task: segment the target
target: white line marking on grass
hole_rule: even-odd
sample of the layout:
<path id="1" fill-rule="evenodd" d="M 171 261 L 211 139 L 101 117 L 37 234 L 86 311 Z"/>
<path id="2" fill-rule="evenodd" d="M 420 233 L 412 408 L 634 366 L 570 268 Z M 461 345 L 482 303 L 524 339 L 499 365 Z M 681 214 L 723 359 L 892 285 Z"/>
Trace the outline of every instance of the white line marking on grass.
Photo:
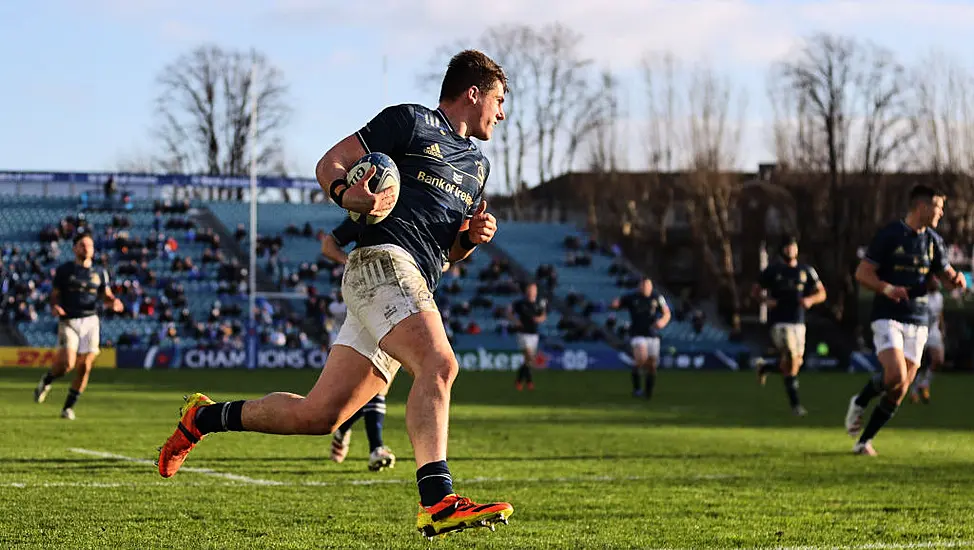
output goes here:
<path id="1" fill-rule="evenodd" d="M 263 485 L 283 485 L 283 482 L 253 478 L 245 476 L 221 472 L 206 468 L 184 467 L 179 470 L 189 472 L 212 476 L 248 484 Z M 145 464 L 156 466 L 152 460 L 135 458 L 117 454 L 78 448 L 69 448 L 68 450 L 76 453 L 134 463 Z"/>
<path id="2" fill-rule="evenodd" d="M 410 479 L 360 479 L 329 481 L 304 481 L 296 482 L 259 479 L 241 475 L 216 471 L 208 468 L 182 467 L 179 471 L 203 474 L 236 483 L 211 484 L 179 482 L 178 485 L 190 485 L 229 486 L 243 484 L 267 486 L 292 487 L 365 486 L 380 485 L 411 485 L 415 482 Z M 521 483 L 563 484 L 602 482 L 612 483 L 659 480 L 661 476 L 580 476 L 576 477 L 534 477 L 530 478 L 478 477 L 456 480 L 462 484 Z M 31 487 L 74 487 L 107 488 L 161 486 L 172 486 L 178 484 L 171 481 L 141 482 L 14 482 L 0 483 L 0 487 L 26 488 Z M 68 448 L 70 452 L 132 463 L 156 466 L 152 460 L 81 448 Z M 732 474 L 693 475 L 687 478 L 691 480 L 713 480 L 732 479 L 740 477 Z M 788 550 L 806 550 L 797 548 Z"/>

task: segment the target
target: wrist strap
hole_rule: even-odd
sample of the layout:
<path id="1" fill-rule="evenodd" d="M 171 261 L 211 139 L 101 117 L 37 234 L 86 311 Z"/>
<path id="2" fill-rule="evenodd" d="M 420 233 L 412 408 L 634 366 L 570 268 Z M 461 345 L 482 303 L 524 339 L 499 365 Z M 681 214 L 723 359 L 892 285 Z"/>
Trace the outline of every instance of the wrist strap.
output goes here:
<path id="1" fill-rule="evenodd" d="M 332 199 L 337 205 L 342 206 L 342 199 L 344 194 L 348 188 L 348 184 L 344 178 L 339 178 L 332 182 L 329 189 L 329 194 Z M 340 190 L 336 189 L 341 186 Z"/>
<path id="2" fill-rule="evenodd" d="M 472 242 L 469 237 L 469 231 L 464 231 L 460 233 L 459 240 L 459 244 L 462 248 L 466 250 L 470 250 L 474 249 L 477 245 Z"/>
<path id="3" fill-rule="evenodd" d="M 887 283 L 884 288 L 883 287 L 882 293 L 888 297 L 890 297 L 894 289 L 894 285 Z"/>

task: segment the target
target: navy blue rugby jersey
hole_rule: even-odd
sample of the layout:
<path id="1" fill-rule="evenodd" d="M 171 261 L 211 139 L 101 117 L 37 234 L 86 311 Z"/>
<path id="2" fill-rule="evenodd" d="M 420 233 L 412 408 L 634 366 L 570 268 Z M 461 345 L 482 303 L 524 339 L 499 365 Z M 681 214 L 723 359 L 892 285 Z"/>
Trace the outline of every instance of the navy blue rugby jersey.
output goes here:
<path id="1" fill-rule="evenodd" d="M 775 307 L 771 308 L 768 314 L 768 324 L 786 323 L 791 324 L 803 324 L 805 320 L 805 309 L 801 304 L 802 299 L 813 294 L 816 290 L 820 280 L 816 271 L 810 266 L 800 263 L 795 266 L 791 266 L 783 262 L 777 262 L 767 267 L 760 275 L 759 284 L 776 303 Z"/>
<path id="2" fill-rule="evenodd" d="M 108 271 L 101 267 L 93 266 L 86 268 L 72 260 L 60 265 L 56 270 L 52 286 L 59 291 L 59 304 L 65 311 L 64 319 L 75 319 L 96 315 L 99 302 L 105 289 L 110 284 Z"/>
<path id="3" fill-rule="evenodd" d="M 362 225 L 356 222 L 347 216 L 344 221 L 334 228 L 331 232 L 331 234 L 340 248 L 343 248 L 349 244 L 357 241 Z"/>
<path id="4" fill-rule="evenodd" d="M 866 252 L 865 260 L 877 265 L 878 278 L 892 285 L 906 287 L 910 300 L 897 303 L 880 292 L 875 295 L 872 307 L 871 320 L 888 319 L 910 324 L 927 325 L 929 315 L 928 298 L 926 287 L 928 278 L 934 274 L 942 272 L 948 267 L 947 254 L 942 238 L 931 227 L 918 232 L 910 227 L 901 219 L 883 227 L 875 235 Z"/>
<path id="5" fill-rule="evenodd" d="M 432 292 L 440 279 L 443 264 L 464 220 L 472 217 L 483 197 L 484 188 L 490 169 L 489 162 L 474 142 L 457 134 L 443 112 L 412 103 L 387 107 L 356 134 L 366 152 L 381 152 L 390 156 L 397 165 L 402 180 L 398 202 L 388 217 L 378 224 L 362 226 L 357 246 L 361 247 L 388 244 L 397 244 L 413 256 Z"/>
<path id="6" fill-rule="evenodd" d="M 623 296 L 620 301 L 620 308 L 627 309 L 630 316 L 630 337 L 659 337 L 660 333 L 655 324 L 663 315 L 663 308 L 666 304 L 665 298 L 654 288 L 650 295 L 646 296 L 639 291 Z"/>

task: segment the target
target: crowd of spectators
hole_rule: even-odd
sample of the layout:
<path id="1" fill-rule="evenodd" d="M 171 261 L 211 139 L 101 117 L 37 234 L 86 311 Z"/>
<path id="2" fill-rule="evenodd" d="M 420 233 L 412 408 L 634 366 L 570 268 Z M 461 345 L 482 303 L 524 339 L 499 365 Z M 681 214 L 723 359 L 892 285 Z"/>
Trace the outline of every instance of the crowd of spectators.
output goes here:
<path id="1" fill-rule="evenodd" d="M 96 248 L 94 264 L 109 269 L 113 292 L 125 305 L 122 313 L 102 312 L 102 319 L 109 322 L 118 319 L 139 321 L 138 328 L 123 331 L 115 342 L 103 336 L 103 346 L 183 345 L 189 339 L 198 347 L 243 346 L 246 315 L 247 269 L 234 257 L 229 258 L 221 246 L 220 236 L 209 228 L 200 228 L 189 214 L 189 201 L 155 201 L 149 227 L 133 227 L 130 209 L 116 209 L 109 222 L 96 226 L 90 222 L 84 210 L 42 228 L 37 235 L 38 247 L 8 243 L 0 245 L 0 323 L 16 325 L 50 317 L 49 301 L 55 269 L 59 264 L 73 259 L 70 242 L 79 231 L 93 235 Z M 262 300 L 256 314 L 262 320 L 260 338 L 264 344 L 285 347 L 309 347 L 313 345 L 294 319 L 287 318 L 266 300 Z M 201 283 L 211 304 L 201 315 L 197 295 L 187 296 L 186 283 Z"/>

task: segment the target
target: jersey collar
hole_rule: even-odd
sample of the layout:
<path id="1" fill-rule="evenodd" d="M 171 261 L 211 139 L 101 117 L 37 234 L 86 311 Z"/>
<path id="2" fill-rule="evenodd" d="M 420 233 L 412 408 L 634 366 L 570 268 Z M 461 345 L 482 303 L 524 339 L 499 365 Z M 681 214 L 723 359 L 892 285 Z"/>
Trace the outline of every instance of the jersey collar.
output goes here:
<path id="1" fill-rule="evenodd" d="M 899 221 L 905 229 L 912 233 L 919 234 L 917 235 L 926 233 L 928 227 L 925 226 L 919 231 L 911 227 L 904 219 L 900 219 Z"/>
<path id="2" fill-rule="evenodd" d="M 435 111 L 440 117 L 444 122 L 447 127 L 452 133 L 455 137 L 465 141 L 472 144 L 472 140 L 468 137 L 461 137 L 453 126 L 446 114 L 442 109 L 438 107 Z"/>

